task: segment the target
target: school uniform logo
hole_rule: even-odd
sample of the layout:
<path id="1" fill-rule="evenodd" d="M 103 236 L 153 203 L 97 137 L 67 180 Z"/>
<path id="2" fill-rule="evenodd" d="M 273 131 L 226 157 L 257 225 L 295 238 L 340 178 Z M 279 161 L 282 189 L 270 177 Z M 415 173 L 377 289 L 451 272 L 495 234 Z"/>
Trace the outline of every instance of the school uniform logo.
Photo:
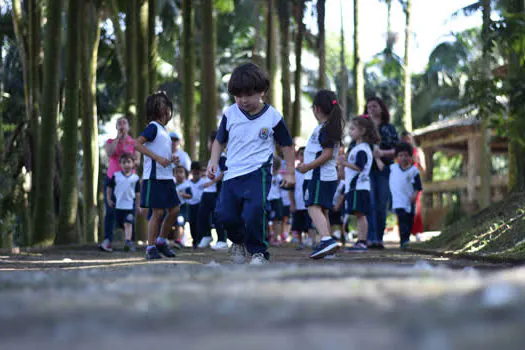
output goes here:
<path id="1" fill-rule="evenodd" d="M 268 128 L 262 128 L 259 133 L 259 138 L 261 138 L 262 140 L 266 140 L 270 137 L 269 136 L 270 133 Z"/>

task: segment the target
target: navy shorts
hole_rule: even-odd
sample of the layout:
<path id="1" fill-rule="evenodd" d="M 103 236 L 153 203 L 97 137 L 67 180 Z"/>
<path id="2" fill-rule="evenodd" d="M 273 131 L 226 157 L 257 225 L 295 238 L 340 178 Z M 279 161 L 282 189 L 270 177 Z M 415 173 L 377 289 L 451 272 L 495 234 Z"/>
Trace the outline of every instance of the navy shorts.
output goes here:
<path id="1" fill-rule="evenodd" d="M 338 185 L 338 181 L 305 180 L 303 187 L 305 189 L 304 194 L 305 206 L 307 207 L 316 205 L 321 207 L 324 209 L 329 209 L 333 207 L 333 199 Z"/>
<path id="2" fill-rule="evenodd" d="M 330 209 L 329 212 L 329 217 L 330 225 L 334 225 L 338 226 L 342 225 L 342 212 L 341 210 L 337 211 Z"/>
<path id="3" fill-rule="evenodd" d="M 172 208 L 180 205 L 180 201 L 177 194 L 173 180 L 154 180 L 146 179 L 142 181 L 141 192 L 141 201 L 140 206 L 143 208 L 154 208 L 158 209 L 163 208 Z"/>
<path id="4" fill-rule="evenodd" d="M 279 199 L 270 200 L 268 204 L 269 206 L 269 220 L 281 221 L 283 218 L 283 206 L 282 201 L 279 197 Z"/>
<path id="5" fill-rule="evenodd" d="M 355 190 L 348 192 L 345 196 L 346 208 L 346 212 L 349 214 L 361 213 L 362 214 L 367 215 L 370 213 L 371 209 L 370 196 L 370 192 L 366 190 Z"/>
<path id="6" fill-rule="evenodd" d="M 116 209 L 115 214 L 116 212 L 116 221 L 118 226 L 122 228 L 123 228 L 125 223 L 127 223 L 134 224 L 135 218 L 135 212 L 134 210 L 130 210 Z"/>
<path id="7" fill-rule="evenodd" d="M 288 205 L 284 206 L 283 207 L 283 218 L 286 217 L 290 218 L 290 206 Z"/>
<path id="8" fill-rule="evenodd" d="M 312 224 L 307 210 L 298 210 L 292 214 L 292 226 L 291 230 L 295 232 L 308 232 L 309 229 L 312 228 Z"/>

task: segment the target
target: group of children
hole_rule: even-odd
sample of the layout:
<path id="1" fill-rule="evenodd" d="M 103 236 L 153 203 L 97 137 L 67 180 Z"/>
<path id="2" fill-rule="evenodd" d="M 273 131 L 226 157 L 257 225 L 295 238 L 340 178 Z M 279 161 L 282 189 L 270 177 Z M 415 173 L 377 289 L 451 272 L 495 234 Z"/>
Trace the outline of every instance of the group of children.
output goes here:
<path id="1" fill-rule="evenodd" d="M 292 139 L 281 114 L 271 106 L 262 101 L 271 84 L 265 72 L 255 64 L 248 63 L 238 67 L 232 72 L 227 91 L 235 98 L 235 103 L 226 109 L 217 132 L 208 139 L 211 158 L 208 163 L 205 176 L 198 161 L 191 164 L 191 180 L 186 180 L 187 174 L 178 157 L 171 152 L 171 140 L 164 127 L 172 116 L 172 104 L 164 92 L 157 92 L 147 98 L 146 115 L 149 124 L 138 138 L 135 147 L 145 157 L 140 196 L 136 183 L 134 190 L 142 208 L 149 208 L 151 212 L 148 227 L 148 244 L 145 255 L 147 260 L 175 256 L 166 241 L 172 227 L 178 225 L 178 240 L 186 218 L 189 219 L 194 248 L 208 247 L 211 241 L 210 226 L 213 222 L 223 248 L 227 248 L 225 231 L 232 244 L 231 252 L 234 263 L 242 263 L 249 259 L 251 264 L 265 264 L 270 260 L 269 243 L 277 244 L 285 239 L 287 216 L 292 216 L 292 234 L 299 239 L 307 231 L 315 240 L 314 227 L 320 238 L 319 244 L 314 245 L 310 258 L 319 259 L 335 253 L 339 245 L 332 235 L 331 223 L 342 225 L 344 215 L 356 215 L 359 239 L 348 251 L 366 251 L 367 215 L 370 210 L 370 173 L 373 161 L 382 168 L 381 160 L 373 157 L 373 151 L 379 141 L 378 133 L 372 121 L 366 116 L 352 118 L 350 125 L 350 135 L 355 144 L 346 157 L 339 154 L 344 128 L 343 114 L 334 92 L 327 90 L 318 91 L 313 102 L 313 113 L 319 122 L 305 147 L 295 152 Z M 400 143 L 395 151 L 399 162 L 392 165 L 390 181 L 393 194 L 393 208 L 399 219 L 402 246 L 408 242 L 414 201 L 421 186 L 418 171 L 412 164 L 411 146 Z M 277 145 L 284 160 L 274 156 Z"/>

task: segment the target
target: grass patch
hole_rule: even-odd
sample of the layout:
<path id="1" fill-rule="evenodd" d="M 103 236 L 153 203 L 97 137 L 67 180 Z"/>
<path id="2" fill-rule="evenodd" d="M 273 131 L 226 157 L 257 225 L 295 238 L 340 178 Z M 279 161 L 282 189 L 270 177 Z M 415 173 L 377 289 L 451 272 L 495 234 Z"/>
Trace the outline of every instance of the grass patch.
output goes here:
<path id="1" fill-rule="evenodd" d="M 440 235 L 429 241 L 414 245 L 414 248 L 436 250 L 442 252 L 483 257 L 495 257 L 516 260 L 525 260 L 525 193 L 511 194 L 508 198 L 489 207 L 470 217 L 465 217 L 450 225 L 445 227 Z"/>

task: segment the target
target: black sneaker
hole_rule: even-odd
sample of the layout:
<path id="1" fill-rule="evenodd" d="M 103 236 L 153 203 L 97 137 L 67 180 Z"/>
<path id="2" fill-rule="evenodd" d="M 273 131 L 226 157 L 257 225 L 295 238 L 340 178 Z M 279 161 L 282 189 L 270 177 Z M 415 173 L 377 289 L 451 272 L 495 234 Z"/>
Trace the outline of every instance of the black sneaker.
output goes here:
<path id="1" fill-rule="evenodd" d="M 145 258 L 146 260 L 150 260 L 161 259 L 161 255 L 160 255 L 158 250 L 156 247 L 152 247 L 152 248 L 146 250 Z"/>
<path id="2" fill-rule="evenodd" d="M 383 243 L 377 242 L 372 243 L 368 244 L 368 249 L 373 249 L 380 250 L 385 249 Z"/>
<path id="3" fill-rule="evenodd" d="M 166 242 L 162 243 L 164 244 L 156 244 L 156 248 L 160 253 L 166 257 L 172 258 L 176 256 L 174 252 L 171 250 Z"/>
<path id="4" fill-rule="evenodd" d="M 339 247 L 337 242 L 332 238 L 328 239 L 330 240 L 321 241 L 314 251 L 310 256 L 310 258 L 315 259 L 320 259 L 326 256 L 326 255 L 330 255 L 337 251 Z"/>

